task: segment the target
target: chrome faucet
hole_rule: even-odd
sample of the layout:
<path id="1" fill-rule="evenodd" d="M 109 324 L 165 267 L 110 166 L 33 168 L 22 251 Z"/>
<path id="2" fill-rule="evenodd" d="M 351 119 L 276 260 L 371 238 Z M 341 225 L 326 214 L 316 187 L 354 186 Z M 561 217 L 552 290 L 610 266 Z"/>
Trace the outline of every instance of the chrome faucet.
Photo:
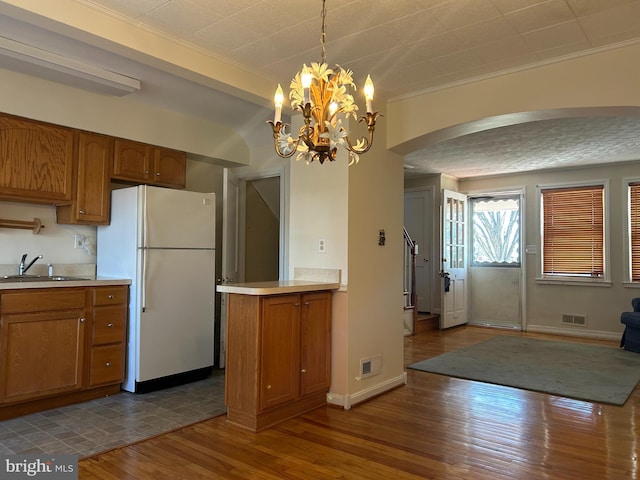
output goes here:
<path id="1" fill-rule="evenodd" d="M 34 258 L 29 264 L 25 266 L 25 262 L 28 254 L 24 254 L 19 264 L 18 273 L 20 275 L 24 275 L 38 259 L 42 259 L 44 255 L 40 255 Z"/>

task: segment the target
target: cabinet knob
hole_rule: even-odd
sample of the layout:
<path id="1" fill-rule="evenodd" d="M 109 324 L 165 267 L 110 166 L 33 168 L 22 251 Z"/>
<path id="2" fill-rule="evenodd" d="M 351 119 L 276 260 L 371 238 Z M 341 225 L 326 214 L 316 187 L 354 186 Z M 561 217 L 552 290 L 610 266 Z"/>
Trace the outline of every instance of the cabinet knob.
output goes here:
<path id="1" fill-rule="evenodd" d="M 269 384 L 267 385 L 266 386 L 266 387 L 268 390 L 272 388 L 273 387 Z"/>
<path id="2" fill-rule="evenodd" d="M 306 369 L 302 369 L 301 372 L 301 373 L 305 373 L 308 371 Z"/>
<path id="3" fill-rule="evenodd" d="M 105 365 L 107 367 L 111 367 L 112 365 L 112 363 L 110 362 L 106 362 Z"/>
<path id="4" fill-rule="evenodd" d="M 150 172 L 147 170 L 145 170 L 145 174 L 148 174 Z"/>
<path id="5" fill-rule="evenodd" d="M 86 322 L 86 318 L 83 317 L 79 319 L 80 323 L 84 323 Z"/>
<path id="6" fill-rule="evenodd" d="M 85 211 L 83 210 L 79 210 L 79 214 L 82 215 L 86 214 L 85 213 Z"/>
<path id="7" fill-rule="evenodd" d="M 107 298 L 111 300 L 114 298 L 114 295 L 110 294 Z"/>
<path id="8" fill-rule="evenodd" d="M 160 175 L 160 173 L 158 172 L 156 172 L 156 176 L 159 177 Z"/>
<path id="9" fill-rule="evenodd" d="M 300 307 L 300 303 L 295 303 L 294 306 L 295 307 L 297 308 Z"/>
<path id="10" fill-rule="evenodd" d="M 107 328 L 113 328 L 113 323 L 108 323 L 107 326 Z"/>
<path id="11" fill-rule="evenodd" d="M 311 302 L 308 301 L 304 302 L 304 304 L 305 306 L 309 306 L 311 304 L 309 303 Z"/>

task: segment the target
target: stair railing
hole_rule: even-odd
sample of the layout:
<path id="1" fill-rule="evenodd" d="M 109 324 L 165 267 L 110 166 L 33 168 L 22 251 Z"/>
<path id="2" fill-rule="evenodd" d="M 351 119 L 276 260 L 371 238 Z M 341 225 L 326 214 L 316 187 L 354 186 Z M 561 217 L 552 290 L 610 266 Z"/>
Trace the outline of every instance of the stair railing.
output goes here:
<path id="1" fill-rule="evenodd" d="M 405 309 L 412 308 L 413 313 L 412 318 L 411 335 L 415 334 L 416 330 L 417 316 L 417 302 L 416 279 L 416 266 L 417 244 L 411 238 L 405 227 L 403 228 L 405 242 L 404 249 L 404 264 L 403 289 L 405 296 Z"/>

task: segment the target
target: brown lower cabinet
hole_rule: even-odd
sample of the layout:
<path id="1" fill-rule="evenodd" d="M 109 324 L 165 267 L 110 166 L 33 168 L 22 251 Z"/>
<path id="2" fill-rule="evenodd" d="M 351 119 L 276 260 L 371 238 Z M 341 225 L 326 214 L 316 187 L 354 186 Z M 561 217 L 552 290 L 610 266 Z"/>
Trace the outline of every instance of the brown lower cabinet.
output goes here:
<path id="1" fill-rule="evenodd" d="M 67 287 L 9 290 L 0 290 L 0 420 L 119 392 L 124 373 L 124 350 L 128 297 L 128 286 Z"/>
<path id="2" fill-rule="evenodd" d="M 229 294 L 227 332 L 226 385 L 225 394 L 228 421 L 254 431 L 260 430 L 325 404 L 330 384 L 331 291 L 321 291 L 309 293 L 261 296 L 256 295 Z"/>

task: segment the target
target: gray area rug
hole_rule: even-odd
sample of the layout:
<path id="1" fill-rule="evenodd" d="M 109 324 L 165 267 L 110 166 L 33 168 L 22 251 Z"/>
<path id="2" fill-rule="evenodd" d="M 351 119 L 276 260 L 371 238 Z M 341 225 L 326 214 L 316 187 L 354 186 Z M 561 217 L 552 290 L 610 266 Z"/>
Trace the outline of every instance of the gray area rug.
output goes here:
<path id="1" fill-rule="evenodd" d="M 623 405 L 640 379 L 640 354 L 612 347 L 504 336 L 498 336 L 471 346 L 412 364 L 408 368 L 466 379 L 513 387 L 595 402 Z"/>

